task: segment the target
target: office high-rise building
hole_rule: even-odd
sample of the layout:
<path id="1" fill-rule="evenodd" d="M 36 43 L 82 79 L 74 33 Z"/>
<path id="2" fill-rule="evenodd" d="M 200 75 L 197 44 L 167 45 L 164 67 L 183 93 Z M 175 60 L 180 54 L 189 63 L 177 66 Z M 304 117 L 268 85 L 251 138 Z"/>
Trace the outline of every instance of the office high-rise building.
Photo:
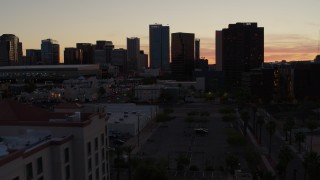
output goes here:
<path id="1" fill-rule="evenodd" d="M 216 44 L 215 44 L 216 46 L 216 70 L 218 71 L 222 71 L 222 31 L 216 31 L 216 40 L 215 38 Z"/>
<path id="2" fill-rule="evenodd" d="M 42 40 L 41 47 L 41 52 L 42 64 L 59 64 L 60 62 L 60 48 L 58 42 L 58 41 L 51 39 L 44 39 L 46 40 Z"/>
<path id="3" fill-rule="evenodd" d="M 76 48 L 82 51 L 82 64 L 93 64 L 94 62 L 94 49 L 91 43 L 76 43 Z"/>
<path id="4" fill-rule="evenodd" d="M 41 64 L 41 50 L 39 49 L 27 49 L 26 52 L 26 60 L 25 64 L 32 65 L 36 65 Z"/>
<path id="5" fill-rule="evenodd" d="M 170 45 L 169 38 L 169 26 L 163 26 L 160 24 L 152 24 L 154 25 L 149 25 L 149 45 L 150 63 L 150 67 L 153 68 L 159 68 L 163 70 L 165 70 L 169 69 L 169 43 Z"/>
<path id="6" fill-rule="evenodd" d="M 19 38 L 16 36 L 12 34 L 2 34 L 4 35 L 0 36 L 0 66 L 15 65 L 19 64 Z"/>
<path id="7" fill-rule="evenodd" d="M 172 33 L 171 42 L 171 58 L 172 62 L 171 67 L 172 75 L 178 80 L 191 80 L 193 76 L 194 66 L 195 63 L 194 58 L 194 45 L 195 35 L 192 33 L 182 33 L 178 32 L 180 33 Z"/>
<path id="8" fill-rule="evenodd" d="M 96 41 L 95 51 L 94 52 L 94 56 L 95 64 L 110 64 L 111 62 L 112 56 L 112 52 L 114 48 L 112 41 L 98 40 L 100 41 Z"/>
<path id="9" fill-rule="evenodd" d="M 127 51 L 128 50 L 120 48 L 122 49 L 114 49 L 112 52 L 112 57 L 111 64 L 118 67 L 120 72 L 125 73 L 123 72 L 127 72 Z"/>
<path id="10" fill-rule="evenodd" d="M 70 47 L 72 48 L 65 48 L 64 53 L 64 64 L 82 64 L 83 59 L 81 58 L 83 58 L 83 54 L 81 49 Z"/>
<path id="11" fill-rule="evenodd" d="M 196 61 L 200 60 L 200 39 L 196 39 L 195 42 L 195 59 Z"/>
<path id="12" fill-rule="evenodd" d="M 140 39 L 136 37 L 131 37 L 133 38 L 127 38 L 127 50 L 128 66 L 128 70 L 136 70 L 137 68 L 137 62 L 139 58 L 140 54 Z"/>
<path id="13" fill-rule="evenodd" d="M 241 78 L 242 72 L 246 72 L 251 69 L 260 67 L 264 61 L 264 27 L 257 27 L 257 23 L 238 23 L 234 24 L 230 24 L 228 28 L 222 30 L 222 45 L 221 43 L 222 51 L 222 69 L 224 73 L 225 79 L 225 84 L 230 87 L 238 86 L 240 84 L 242 77 Z"/>

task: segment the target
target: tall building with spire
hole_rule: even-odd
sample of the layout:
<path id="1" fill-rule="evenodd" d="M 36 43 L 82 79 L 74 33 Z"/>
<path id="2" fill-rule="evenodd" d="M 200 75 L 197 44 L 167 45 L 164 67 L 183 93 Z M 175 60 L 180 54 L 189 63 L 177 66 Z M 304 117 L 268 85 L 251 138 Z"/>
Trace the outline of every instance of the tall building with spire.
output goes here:
<path id="1" fill-rule="evenodd" d="M 149 45 L 150 63 L 150 67 L 153 68 L 158 68 L 162 70 L 166 70 L 169 69 L 169 48 L 170 50 L 169 43 L 170 45 L 169 36 L 170 30 L 169 26 L 164 26 L 161 24 L 151 24 L 153 25 L 149 25 Z"/>

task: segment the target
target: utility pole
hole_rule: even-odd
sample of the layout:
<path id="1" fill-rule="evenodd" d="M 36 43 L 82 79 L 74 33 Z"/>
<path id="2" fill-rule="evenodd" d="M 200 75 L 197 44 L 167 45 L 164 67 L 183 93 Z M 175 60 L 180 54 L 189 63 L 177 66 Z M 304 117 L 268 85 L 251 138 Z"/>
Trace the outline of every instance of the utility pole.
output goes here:
<path id="1" fill-rule="evenodd" d="M 138 148 L 140 145 L 140 115 L 141 117 L 140 113 L 137 113 L 138 121 Z"/>

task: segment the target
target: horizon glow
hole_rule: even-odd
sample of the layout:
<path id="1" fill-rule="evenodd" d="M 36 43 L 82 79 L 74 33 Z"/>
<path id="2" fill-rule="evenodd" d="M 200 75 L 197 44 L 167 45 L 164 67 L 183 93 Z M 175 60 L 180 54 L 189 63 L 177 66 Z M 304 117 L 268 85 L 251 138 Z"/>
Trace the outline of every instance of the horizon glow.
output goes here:
<path id="1" fill-rule="evenodd" d="M 149 24 L 157 23 L 170 26 L 170 33 L 179 32 L 195 33 L 195 37 L 201 40 L 200 56 L 208 59 L 210 64 L 215 63 L 215 31 L 227 28 L 229 24 L 233 24 L 237 22 L 257 22 L 259 27 L 264 27 L 265 35 L 265 62 L 287 60 L 313 60 L 317 54 L 320 25 L 318 11 L 320 0 L 284 0 L 280 1 L 276 0 L 263 1 L 249 0 L 240 1 L 234 0 L 219 0 L 215 1 L 207 0 L 196 1 L 186 0 L 167 0 L 157 1 L 153 0 L 119 1 L 110 1 L 98 0 L 94 1 L 76 0 L 65 1 L 61 0 L 52 1 L 48 0 L 36 0 L 22 1 L 2 0 L 0 10 L 0 22 L 2 26 L 0 34 L 15 34 L 23 44 L 23 49 L 40 49 L 41 40 L 49 38 L 59 41 L 60 47 L 61 61 L 63 57 L 64 47 L 75 47 L 77 42 L 86 42 L 94 44 L 96 40 L 107 40 L 112 41 L 116 48 L 126 48 L 126 37 L 140 37 L 141 50 L 148 54 L 149 50 Z"/>

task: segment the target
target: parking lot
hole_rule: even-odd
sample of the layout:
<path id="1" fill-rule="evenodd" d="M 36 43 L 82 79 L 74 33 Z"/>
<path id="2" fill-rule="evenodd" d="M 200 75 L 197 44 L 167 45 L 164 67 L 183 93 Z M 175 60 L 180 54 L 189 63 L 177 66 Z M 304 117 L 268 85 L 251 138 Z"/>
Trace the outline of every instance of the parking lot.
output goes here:
<path id="1" fill-rule="evenodd" d="M 219 105 L 215 105 L 203 103 L 203 104 L 198 103 L 196 104 L 181 105 L 174 108 L 174 112 L 170 115 L 175 116 L 175 119 L 161 124 L 141 148 L 139 153 L 141 157 L 148 157 L 168 160 L 169 175 L 175 177 L 187 177 L 191 179 L 197 178 L 208 179 L 226 179 L 226 173 L 216 171 L 212 172 L 206 171 L 206 164 L 209 164 L 216 169 L 225 166 L 225 157 L 230 153 L 236 153 L 236 150 L 230 147 L 226 140 L 225 128 L 229 125 L 221 121 L 221 115 L 218 113 Z M 186 156 L 190 161 L 189 166 L 195 166 L 199 168 L 199 171 L 195 172 L 185 171 L 177 171 L 176 159 L 181 156 Z M 210 114 L 207 121 L 201 123 L 191 122 L 186 122 L 187 113 L 192 111 L 205 112 L 209 112 Z M 202 128 L 208 131 L 208 133 L 196 133 L 195 129 L 197 129 Z"/>

